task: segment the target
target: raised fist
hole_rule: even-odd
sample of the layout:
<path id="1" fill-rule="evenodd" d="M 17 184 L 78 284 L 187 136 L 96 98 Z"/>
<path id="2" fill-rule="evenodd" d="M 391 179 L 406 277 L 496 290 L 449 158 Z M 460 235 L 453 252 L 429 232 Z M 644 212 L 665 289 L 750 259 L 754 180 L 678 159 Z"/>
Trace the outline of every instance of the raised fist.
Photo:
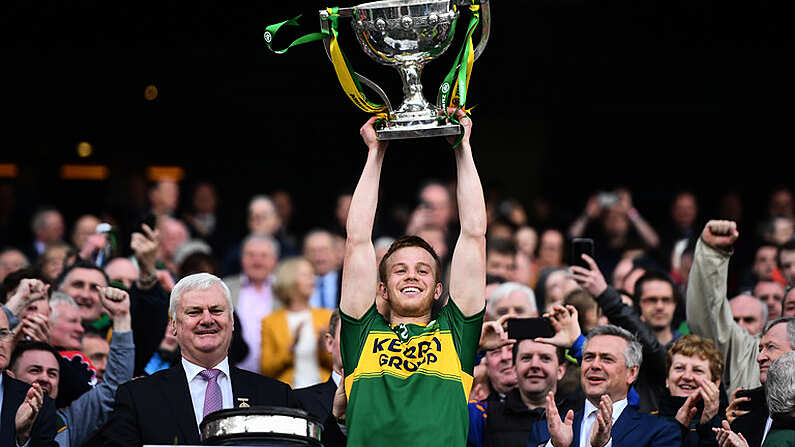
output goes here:
<path id="1" fill-rule="evenodd" d="M 730 251 L 733 245 L 739 237 L 739 233 L 735 222 L 726 220 L 711 220 L 706 225 L 701 237 L 704 242 L 714 248 Z"/>

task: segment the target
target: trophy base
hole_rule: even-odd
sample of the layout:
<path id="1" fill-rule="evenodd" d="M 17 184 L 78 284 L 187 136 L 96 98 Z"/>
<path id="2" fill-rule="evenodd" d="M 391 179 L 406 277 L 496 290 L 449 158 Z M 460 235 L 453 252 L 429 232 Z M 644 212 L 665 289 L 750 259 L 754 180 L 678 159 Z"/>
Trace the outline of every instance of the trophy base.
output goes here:
<path id="1" fill-rule="evenodd" d="M 452 136 L 459 135 L 462 130 L 458 124 L 433 122 L 428 124 L 410 125 L 393 125 L 393 127 L 384 127 L 380 129 L 376 129 L 376 135 L 378 140 L 383 141 L 387 140 L 406 139 L 445 136 Z"/>

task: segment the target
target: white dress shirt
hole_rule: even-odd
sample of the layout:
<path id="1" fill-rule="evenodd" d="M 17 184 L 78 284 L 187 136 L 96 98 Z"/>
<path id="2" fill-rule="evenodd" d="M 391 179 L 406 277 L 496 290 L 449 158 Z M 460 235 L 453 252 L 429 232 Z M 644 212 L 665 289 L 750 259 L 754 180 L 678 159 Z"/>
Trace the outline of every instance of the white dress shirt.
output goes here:
<path id="1" fill-rule="evenodd" d="M 318 361 L 318 339 L 313 324 L 311 311 L 308 309 L 298 312 L 287 311 L 287 326 L 291 334 L 294 334 L 300 326 L 302 330 L 294 349 L 294 369 L 293 388 L 301 388 L 313 385 L 319 383 L 321 379 L 320 371 Z"/>
<path id="2" fill-rule="evenodd" d="M 766 422 L 765 427 L 763 434 L 762 441 L 763 445 L 766 438 L 766 437 L 769 432 L 772 425 L 772 419 L 770 415 L 769 415 Z"/>
<path id="3" fill-rule="evenodd" d="M 582 447 L 590 447 L 590 432 L 596 421 L 596 416 L 599 408 L 595 406 L 587 399 L 585 401 L 584 415 L 581 428 L 580 445 Z M 614 424 L 628 404 L 627 398 L 623 399 L 613 403 L 612 420 L 612 424 Z M 605 446 L 606 447 L 611 447 L 612 443 L 612 437 Z"/>
<path id="4" fill-rule="evenodd" d="M 182 357 L 182 365 L 185 371 L 189 387 L 192 403 L 198 427 L 203 419 L 205 395 L 207 383 L 199 374 L 207 368 L 192 363 Z M 217 376 L 217 382 L 221 390 L 223 406 L 223 410 L 233 408 L 233 395 L 228 357 L 225 357 L 222 361 L 211 369 L 218 369 L 222 372 Z"/>

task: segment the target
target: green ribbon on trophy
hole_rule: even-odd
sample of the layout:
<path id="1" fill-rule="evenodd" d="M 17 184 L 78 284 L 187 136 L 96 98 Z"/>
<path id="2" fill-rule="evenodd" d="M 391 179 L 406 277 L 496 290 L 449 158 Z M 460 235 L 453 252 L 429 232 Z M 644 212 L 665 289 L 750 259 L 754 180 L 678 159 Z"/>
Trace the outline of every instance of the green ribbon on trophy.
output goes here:
<path id="1" fill-rule="evenodd" d="M 270 50 L 277 54 L 282 54 L 288 51 L 291 47 L 323 39 L 329 36 L 323 32 L 312 33 L 302 36 L 293 41 L 288 47 L 280 50 L 274 50 L 271 44 L 274 36 L 282 26 L 299 26 L 298 19 L 300 19 L 301 15 L 295 17 L 282 22 L 267 26 L 264 35 L 264 39 L 266 44 Z"/>
<path id="2" fill-rule="evenodd" d="M 323 39 L 340 84 L 348 98 L 360 109 L 387 121 L 387 125 L 376 131 L 379 139 L 392 139 L 460 135 L 454 146 L 458 146 L 464 134 L 462 125 L 448 109 L 463 110 L 469 117 L 471 109 L 466 108 L 467 94 L 474 62 L 481 53 L 488 39 L 490 24 L 490 12 L 487 0 L 426 0 L 424 15 L 413 16 L 405 14 L 397 2 L 371 2 L 352 8 L 333 7 L 320 11 L 321 31 L 299 37 L 284 49 L 276 50 L 271 46 L 276 34 L 284 26 L 297 26 L 300 16 L 266 27 L 264 37 L 267 47 L 275 53 L 282 54 L 295 46 Z M 374 60 L 395 66 L 403 76 L 405 98 L 400 107 L 393 109 L 387 96 L 378 85 L 353 70 L 338 41 L 338 22 L 341 17 L 353 18 L 353 28 L 364 51 Z M 425 62 L 439 56 L 452 42 L 458 17 L 459 6 L 468 6 L 471 13 L 464 42 L 440 87 L 435 105 L 422 98 L 419 74 Z M 379 95 L 385 104 L 371 102 L 362 90 L 363 83 Z M 473 44 L 473 33 L 480 23 L 484 27 L 477 50 Z M 401 46 L 405 33 L 413 33 L 415 46 Z"/>
<path id="3" fill-rule="evenodd" d="M 349 99 L 358 107 L 365 112 L 379 115 L 386 119 L 387 106 L 370 101 L 364 93 L 357 75 L 352 69 L 338 42 L 338 22 L 339 18 L 338 7 L 327 8 L 331 25 L 329 32 L 323 31 L 302 36 L 293 41 L 289 46 L 281 50 L 273 50 L 271 43 L 276 32 L 284 25 L 297 26 L 300 16 L 266 27 L 264 38 L 269 49 L 275 53 L 282 54 L 294 46 L 329 38 L 331 39 L 329 50 L 339 82 Z"/>
<path id="4" fill-rule="evenodd" d="M 460 122 L 455 118 L 453 113 L 448 113 L 448 107 L 460 108 L 470 117 L 470 112 L 466 108 L 466 97 L 474 61 L 474 49 L 472 43 L 472 35 L 480 20 L 479 5 L 474 4 L 469 6 L 472 13 L 468 26 L 465 41 L 454 62 L 452 67 L 441 84 L 438 96 L 438 105 L 445 115 L 442 119 L 446 118 L 453 122 L 462 126 Z M 464 129 L 452 147 L 457 147 L 463 138 L 464 134 Z"/>

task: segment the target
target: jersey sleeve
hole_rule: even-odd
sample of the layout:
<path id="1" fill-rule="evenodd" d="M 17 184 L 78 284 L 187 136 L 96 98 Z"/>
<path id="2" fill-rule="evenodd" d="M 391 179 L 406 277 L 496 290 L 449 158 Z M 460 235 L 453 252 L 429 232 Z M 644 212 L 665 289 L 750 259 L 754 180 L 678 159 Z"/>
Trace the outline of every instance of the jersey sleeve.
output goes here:
<path id="1" fill-rule="evenodd" d="M 473 374 L 478 345 L 480 340 L 482 325 L 485 312 L 485 308 L 476 314 L 466 318 L 451 298 L 440 313 L 439 318 L 447 318 L 455 346 L 461 365 L 463 371 L 471 375 Z"/>
<path id="2" fill-rule="evenodd" d="M 380 316 L 374 303 L 367 312 L 359 319 L 351 317 L 340 311 L 341 326 L 340 333 L 340 350 L 345 374 L 347 375 L 353 372 L 358 364 L 359 358 L 368 334 L 372 327 L 374 322 Z"/>

